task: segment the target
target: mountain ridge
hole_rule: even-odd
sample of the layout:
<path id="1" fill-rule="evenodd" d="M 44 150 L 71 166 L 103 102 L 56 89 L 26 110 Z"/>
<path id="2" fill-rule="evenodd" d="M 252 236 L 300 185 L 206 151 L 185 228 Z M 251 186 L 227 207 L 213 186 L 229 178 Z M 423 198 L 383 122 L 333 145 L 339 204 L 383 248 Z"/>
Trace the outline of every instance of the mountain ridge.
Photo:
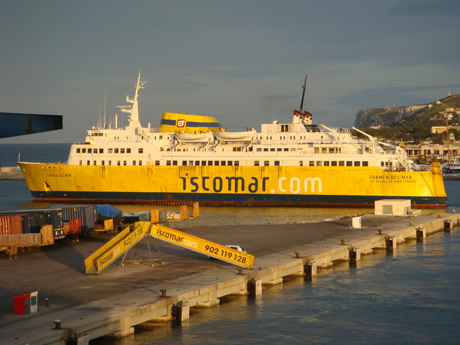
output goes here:
<path id="1" fill-rule="evenodd" d="M 428 126 L 439 126 L 446 125 L 446 117 L 452 122 L 459 123 L 460 109 L 460 94 L 454 94 L 427 104 L 410 105 L 397 107 L 387 107 L 366 109 L 362 108 L 358 110 L 354 123 L 354 127 L 360 128 L 381 127 L 416 127 L 421 125 L 425 127 Z"/>

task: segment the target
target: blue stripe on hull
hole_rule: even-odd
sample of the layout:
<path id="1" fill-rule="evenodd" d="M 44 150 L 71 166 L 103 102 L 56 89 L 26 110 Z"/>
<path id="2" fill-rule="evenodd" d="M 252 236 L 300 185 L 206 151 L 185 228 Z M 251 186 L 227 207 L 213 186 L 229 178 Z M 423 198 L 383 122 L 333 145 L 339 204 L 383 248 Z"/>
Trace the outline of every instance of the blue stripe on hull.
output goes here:
<path id="1" fill-rule="evenodd" d="M 35 200 L 46 201 L 71 201 L 100 203 L 100 202 L 123 203 L 178 203 L 198 201 L 201 205 L 268 206 L 299 206 L 322 207 L 343 207 L 347 206 L 360 207 L 373 207 L 376 200 L 387 199 L 411 199 L 412 207 L 427 208 L 443 208 L 447 207 L 447 198 L 425 197 L 395 196 L 359 196 L 315 195 L 287 195 L 265 194 L 227 194 L 211 193 L 207 194 L 201 193 L 153 193 L 121 192 L 39 192 L 31 191 L 32 196 Z"/>

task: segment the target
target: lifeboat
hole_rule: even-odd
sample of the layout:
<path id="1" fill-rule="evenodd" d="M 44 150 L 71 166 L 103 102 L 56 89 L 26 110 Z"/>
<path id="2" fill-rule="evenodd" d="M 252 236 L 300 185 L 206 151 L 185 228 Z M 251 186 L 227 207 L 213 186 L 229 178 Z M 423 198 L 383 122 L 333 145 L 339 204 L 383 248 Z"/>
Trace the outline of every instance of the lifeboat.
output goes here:
<path id="1" fill-rule="evenodd" d="M 218 139 L 222 141 L 251 141 L 255 134 L 256 134 L 256 130 L 250 130 L 252 131 L 232 132 L 217 132 L 215 133 L 217 138 Z"/>
<path id="2" fill-rule="evenodd" d="M 207 142 L 212 141 L 213 137 L 212 133 L 210 132 L 205 132 L 203 133 L 177 133 L 176 135 L 177 139 L 181 142 L 194 142 L 198 143 L 203 142 Z"/>

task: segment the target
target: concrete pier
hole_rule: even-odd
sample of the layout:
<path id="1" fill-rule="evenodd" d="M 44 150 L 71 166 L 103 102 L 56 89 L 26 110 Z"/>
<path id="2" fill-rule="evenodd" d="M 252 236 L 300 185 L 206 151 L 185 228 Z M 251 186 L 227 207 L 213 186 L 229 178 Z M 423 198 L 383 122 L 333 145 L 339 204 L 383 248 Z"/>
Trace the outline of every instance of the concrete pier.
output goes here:
<path id="1" fill-rule="evenodd" d="M 3 281 L 7 283 L 0 295 L 0 344 L 61 344 L 67 339 L 85 342 L 109 334 L 120 337 L 132 333 L 137 325 L 151 321 L 176 319 L 179 323 L 187 320 L 190 314 L 190 308 L 209 307 L 218 303 L 220 298 L 230 295 L 243 295 L 249 293 L 259 297 L 263 292 L 262 287 L 281 283 L 285 277 L 292 275 L 316 275 L 318 269 L 330 267 L 336 262 L 366 260 L 362 256 L 378 249 L 394 249 L 398 243 L 417 239 L 419 228 L 424 227 L 426 236 L 445 229 L 447 222 L 459 226 L 460 214 L 435 214 L 427 213 L 417 217 L 403 217 L 363 215 L 360 228 L 352 228 L 350 219 L 337 220 L 328 222 L 299 224 L 207 227 L 199 227 L 181 230 L 222 244 L 235 243 L 243 245 L 256 259 L 254 268 L 250 270 L 237 268 L 167 244 L 159 243 L 166 265 L 152 267 L 144 265 L 111 266 L 99 276 L 84 276 L 83 259 L 104 243 L 104 239 L 96 238 L 82 239 L 79 244 L 64 242 L 53 248 L 36 249 L 14 261 L 0 260 Z M 13 315 L 13 296 L 37 289 L 42 299 L 47 297 L 51 307 L 46 308 L 44 301 L 40 300 L 38 313 L 22 315 Z M 60 327 L 55 329 L 53 320 L 61 320 Z"/>

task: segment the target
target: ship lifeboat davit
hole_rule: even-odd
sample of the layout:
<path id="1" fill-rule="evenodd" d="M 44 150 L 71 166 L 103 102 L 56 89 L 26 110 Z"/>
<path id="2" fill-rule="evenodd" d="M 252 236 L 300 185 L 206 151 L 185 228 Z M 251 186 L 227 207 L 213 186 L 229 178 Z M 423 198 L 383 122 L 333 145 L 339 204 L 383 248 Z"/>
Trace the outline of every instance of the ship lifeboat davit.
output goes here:
<path id="1" fill-rule="evenodd" d="M 222 141 L 251 141 L 255 134 L 256 134 L 256 130 L 252 129 L 254 130 L 238 132 L 217 132 L 215 133 L 217 138 L 218 139 Z"/>

